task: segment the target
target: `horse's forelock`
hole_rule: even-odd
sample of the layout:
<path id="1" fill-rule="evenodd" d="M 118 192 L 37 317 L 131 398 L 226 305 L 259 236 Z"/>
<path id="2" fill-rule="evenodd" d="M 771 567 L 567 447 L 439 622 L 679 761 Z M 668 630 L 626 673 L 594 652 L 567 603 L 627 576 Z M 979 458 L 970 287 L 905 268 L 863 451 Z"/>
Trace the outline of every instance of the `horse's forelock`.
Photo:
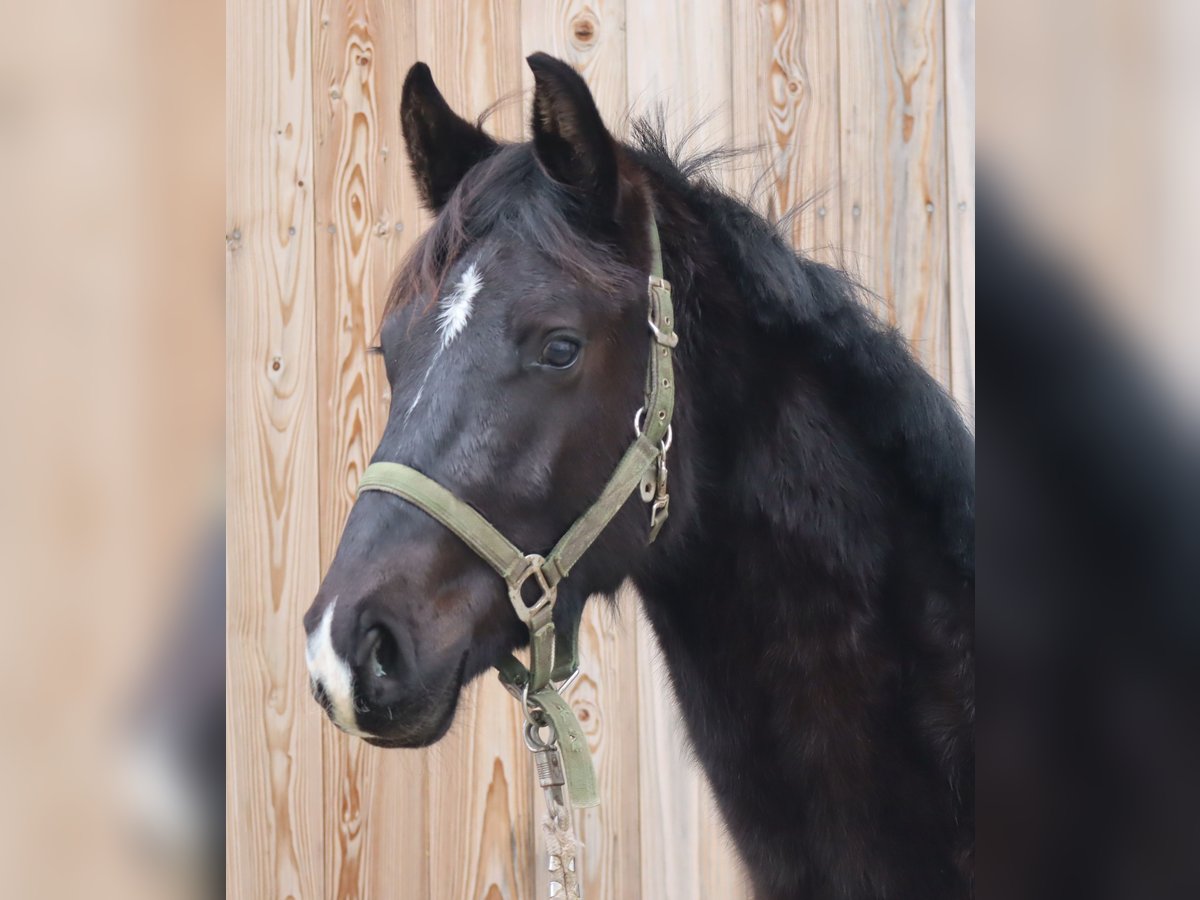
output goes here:
<path id="1" fill-rule="evenodd" d="M 411 249 L 389 293 L 385 314 L 421 296 L 431 305 L 441 293 L 448 273 L 473 243 L 488 235 L 497 234 L 532 247 L 557 268 L 605 294 L 620 294 L 637 276 L 613 246 L 583 231 L 571 217 L 573 197 L 540 170 L 529 145 L 508 145 L 470 171 L 428 229 Z"/>

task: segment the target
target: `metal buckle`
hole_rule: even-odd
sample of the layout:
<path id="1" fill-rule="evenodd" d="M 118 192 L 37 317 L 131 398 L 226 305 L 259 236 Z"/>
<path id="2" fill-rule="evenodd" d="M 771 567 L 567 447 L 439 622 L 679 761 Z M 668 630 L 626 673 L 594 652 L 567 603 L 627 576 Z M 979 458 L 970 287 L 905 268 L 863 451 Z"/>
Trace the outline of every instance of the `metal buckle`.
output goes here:
<path id="1" fill-rule="evenodd" d="M 546 561 L 540 554 L 526 554 L 525 559 L 530 565 L 509 588 L 510 599 L 517 615 L 525 624 L 529 624 L 534 618 L 548 607 L 552 607 L 556 598 L 556 589 L 549 584 L 543 570 Z M 532 606 L 526 604 L 521 593 L 522 586 L 531 577 L 535 578 L 543 594 Z"/>
<path id="2" fill-rule="evenodd" d="M 668 332 L 663 331 L 653 319 L 658 308 L 657 304 L 652 302 L 648 311 L 647 323 L 652 333 L 655 342 L 662 346 L 672 349 L 677 346 L 680 337 L 672 331 Z M 670 283 L 664 279 L 651 275 L 649 279 L 650 290 L 661 290 L 669 295 L 671 291 Z M 669 319 L 664 325 L 671 326 Z"/>
<path id="3" fill-rule="evenodd" d="M 679 336 L 675 333 L 665 333 L 660 330 L 652 320 L 646 319 L 655 341 L 662 346 L 673 349 L 676 347 L 679 341 Z"/>

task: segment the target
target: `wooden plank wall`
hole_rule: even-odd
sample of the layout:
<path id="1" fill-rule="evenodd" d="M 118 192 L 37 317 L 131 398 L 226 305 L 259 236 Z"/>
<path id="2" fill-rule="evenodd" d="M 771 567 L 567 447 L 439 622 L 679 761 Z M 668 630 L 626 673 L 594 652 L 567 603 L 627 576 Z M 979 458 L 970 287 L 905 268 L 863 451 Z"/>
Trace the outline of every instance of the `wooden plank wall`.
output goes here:
<path id="1" fill-rule="evenodd" d="M 720 168 L 716 176 L 774 219 L 800 206 L 786 226 L 796 247 L 821 259 L 843 264 L 879 297 L 880 313 L 896 324 L 973 419 L 974 386 L 974 0 L 227 0 L 228 544 L 228 894 L 238 898 L 530 898 L 546 891 L 534 826 L 539 806 L 515 706 L 490 677 L 470 688 L 450 737 L 426 753 L 382 752 L 336 733 L 307 696 L 300 618 L 314 594 L 386 415 L 388 390 L 380 363 L 367 356 L 390 276 L 426 223 L 408 175 L 398 121 L 398 95 L 404 73 L 415 59 L 427 60 L 452 105 L 470 118 L 500 100 L 488 127 L 503 138 L 521 137 L 532 83 L 522 57 L 543 49 L 570 60 L 586 76 L 608 121 L 620 132 L 628 113 L 665 101 L 675 134 L 697 125 L 696 146 L 735 145 L 752 151 Z M 627 592 L 614 610 L 595 602 L 583 626 L 585 673 L 571 693 L 596 755 L 605 803 L 582 816 L 585 885 L 589 899 L 734 898 L 749 896 L 704 781 L 693 768 L 652 636 Z"/>

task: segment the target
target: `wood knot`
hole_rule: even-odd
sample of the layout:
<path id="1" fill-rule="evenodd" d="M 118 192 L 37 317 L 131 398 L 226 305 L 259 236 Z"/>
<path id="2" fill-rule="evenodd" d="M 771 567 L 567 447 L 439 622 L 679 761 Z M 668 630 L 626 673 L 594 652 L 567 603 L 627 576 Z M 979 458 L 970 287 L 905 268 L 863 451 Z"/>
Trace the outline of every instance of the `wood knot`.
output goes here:
<path id="1" fill-rule="evenodd" d="M 596 35 L 596 22 L 589 12 L 585 12 L 576 16 L 571 24 L 573 42 L 577 49 L 588 49 L 594 42 Z"/>

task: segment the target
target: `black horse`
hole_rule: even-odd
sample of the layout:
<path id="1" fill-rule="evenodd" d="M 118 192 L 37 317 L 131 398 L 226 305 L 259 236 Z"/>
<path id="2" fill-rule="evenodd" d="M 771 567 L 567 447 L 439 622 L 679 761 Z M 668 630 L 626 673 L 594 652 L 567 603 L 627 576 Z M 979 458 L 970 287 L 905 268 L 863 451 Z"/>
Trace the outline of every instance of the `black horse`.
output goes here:
<path id="1" fill-rule="evenodd" d="M 450 111 L 423 63 L 411 68 L 404 87 L 401 120 L 417 185 L 436 216 L 393 287 L 381 329 L 381 350 L 392 390 L 390 418 L 374 458 L 414 466 L 478 509 L 521 549 L 546 551 L 595 499 L 631 440 L 646 371 L 649 216 L 656 220 L 677 310 L 677 401 L 671 457 L 671 515 L 657 541 L 648 547 L 646 508 L 634 495 L 561 586 L 556 615 L 573 616 L 592 594 L 612 594 L 627 577 L 637 586 L 665 654 L 693 744 L 761 898 L 940 898 L 972 895 L 974 861 L 974 443 L 952 403 L 912 357 L 901 337 L 872 318 L 845 274 L 797 256 L 763 219 L 670 157 L 656 128 L 638 124 L 632 144 L 619 143 L 606 131 L 585 82 L 566 64 L 539 53 L 528 60 L 536 78 L 531 143 L 501 144 Z M 440 739 L 453 719 L 460 688 L 528 638 L 496 574 L 443 526 L 397 497 L 372 491 L 354 504 L 333 563 L 305 620 L 315 692 L 340 727 L 383 746 L 421 747 Z"/>

